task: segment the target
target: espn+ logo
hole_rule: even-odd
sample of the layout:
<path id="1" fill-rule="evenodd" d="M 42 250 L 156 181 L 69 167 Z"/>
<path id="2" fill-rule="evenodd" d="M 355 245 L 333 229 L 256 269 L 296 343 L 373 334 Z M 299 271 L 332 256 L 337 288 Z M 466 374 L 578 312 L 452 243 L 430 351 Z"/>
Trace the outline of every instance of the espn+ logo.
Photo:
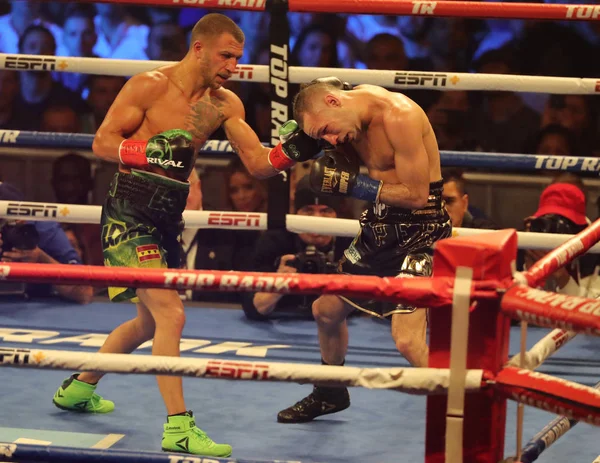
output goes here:
<path id="1" fill-rule="evenodd" d="M 56 69 L 56 64 L 57 60 L 53 58 L 39 58 L 33 57 L 11 56 L 7 56 L 5 62 L 5 68 L 8 69 L 24 70 L 47 71 L 52 71 Z"/>

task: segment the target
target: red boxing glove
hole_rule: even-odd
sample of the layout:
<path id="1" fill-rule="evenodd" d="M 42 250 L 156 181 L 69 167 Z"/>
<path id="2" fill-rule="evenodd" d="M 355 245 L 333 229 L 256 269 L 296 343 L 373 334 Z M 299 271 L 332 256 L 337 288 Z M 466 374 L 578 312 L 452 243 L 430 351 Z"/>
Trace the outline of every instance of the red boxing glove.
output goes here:
<path id="1" fill-rule="evenodd" d="M 119 159 L 122 164 L 132 167 L 142 168 L 148 166 L 148 161 L 146 153 L 147 141 L 139 140 L 130 140 L 124 139 L 119 146 Z"/>

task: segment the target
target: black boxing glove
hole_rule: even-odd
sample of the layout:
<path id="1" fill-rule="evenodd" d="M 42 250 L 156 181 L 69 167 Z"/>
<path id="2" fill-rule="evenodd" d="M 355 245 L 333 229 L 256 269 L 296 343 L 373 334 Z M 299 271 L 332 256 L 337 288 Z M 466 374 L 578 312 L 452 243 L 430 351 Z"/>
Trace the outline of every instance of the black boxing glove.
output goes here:
<path id="1" fill-rule="evenodd" d="M 334 151 L 327 151 L 323 156 L 313 162 L 309 174 L 310 185 L 314 192 L 327 195 L 350 196 L 363 200 L 377 202 L 383 182 L 372 179 L 366 175 L 359 174 L 359 166 L 357 162 L 342 153 Z"/>
<path id="2" fill-rule="evenodd" d="M 333 86 L 341 90 L 352 90 L 353 86 L 349 83 L 342 80 L 334 76 L 323 77 L 317 78 L 311 81 L 311 84 L 316 83 L 325 83 Z"/>
<path id="3" fill-rule="evenodd" d="M 280 172 L 289 168 L 298 162 L 303 162 L 312 159 L 318 155 L 322 150 L 318 141 L 312 138 L 300 129 L 298 123 L 294 120 L 289 120 L 282 125 L 279 130 L 280 143 L 269 151 L 268 161 L 274 168 Z"/>
<path id="4" fill-rule="evenodd" d="M 160 167 L 166 170 L 173 171 L 176 178 L 183 180 L 187 180 L 194 166 L 195 147 L 192 141 L 192 135 L 187 131 L 179 129 L 173 129 L 161 133 L 152 137 L 147 141 L 139 140 L 123 140 L 120 145 L 119 150 L 119 160 L 125 165 L 132 167 L 144 168 L 150 165 Z"/>

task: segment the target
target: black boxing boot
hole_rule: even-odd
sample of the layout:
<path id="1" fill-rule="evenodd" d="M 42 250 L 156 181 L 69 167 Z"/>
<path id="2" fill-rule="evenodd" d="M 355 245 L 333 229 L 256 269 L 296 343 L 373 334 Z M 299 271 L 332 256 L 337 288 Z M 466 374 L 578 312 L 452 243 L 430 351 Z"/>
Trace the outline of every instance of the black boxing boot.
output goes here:
<path id="1" fill-rule="evenodd" d="M 350 400 L 347 388 L 343 387 L 328 387 L 314 386 L 312 393 L 294 405 L 279 412 L 276 419 L 280 423 L 302 423 L 309 422 L 320 416 L 335 413 L 347 409 L 350 405 Z"/>

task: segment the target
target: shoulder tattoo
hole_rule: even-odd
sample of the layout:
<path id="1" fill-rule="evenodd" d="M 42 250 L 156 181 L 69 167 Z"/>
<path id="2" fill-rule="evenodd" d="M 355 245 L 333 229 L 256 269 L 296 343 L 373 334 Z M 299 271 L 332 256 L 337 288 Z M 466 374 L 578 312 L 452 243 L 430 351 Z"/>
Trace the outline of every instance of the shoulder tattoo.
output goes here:
<path id="1" fill-rule="evenodd" d="M 186 125 L 194 137 L 204 141 L 220 126 L 225 119 L 223 109 L 224 105 L 222 100 L 214 97 L 200 99 L 195 103 L 190 105 L 190 111 L 186 121 Z"/>

